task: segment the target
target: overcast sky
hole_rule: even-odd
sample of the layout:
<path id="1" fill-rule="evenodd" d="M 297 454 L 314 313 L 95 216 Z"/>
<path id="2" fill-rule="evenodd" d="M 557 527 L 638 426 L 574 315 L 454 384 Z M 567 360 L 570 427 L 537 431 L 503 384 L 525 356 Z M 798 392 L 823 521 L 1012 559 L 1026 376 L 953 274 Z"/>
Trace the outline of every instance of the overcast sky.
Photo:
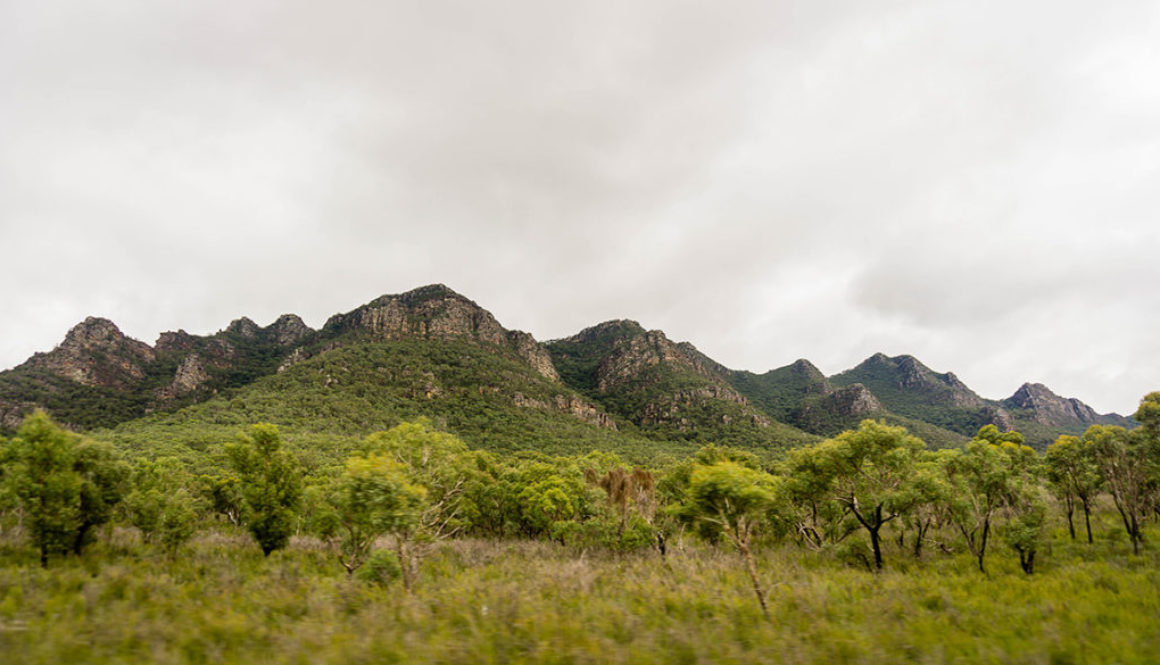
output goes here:
<path id="1" fill-rule="evenodd" d="M 805 356 L 829 374 L 847 369 L 873 353 L 912 354 L 939 372 L 951 370 L 984 397 L 1004 398 L 1025 381 L 1037 381 L 1104 411 L 1132 412 L 1143 394 L 1160 386 L 1160 3 L 1153 1 L 1002 0 L 677 2 L 438 1 L 6 0 L 0 3 L 0 368 L 53 347 L 85 315 L 108 316 L 128 334 L 152 343 L 164 329 L 210 334 L 243 314 L 263 325 L 294 311 L 314 327 L 379 295 L 439 281 L 477 301 L 507 326 L 552 339 L 611 318 L 631 318 L 685 341 L 730 367 L 763 372 Z"/>

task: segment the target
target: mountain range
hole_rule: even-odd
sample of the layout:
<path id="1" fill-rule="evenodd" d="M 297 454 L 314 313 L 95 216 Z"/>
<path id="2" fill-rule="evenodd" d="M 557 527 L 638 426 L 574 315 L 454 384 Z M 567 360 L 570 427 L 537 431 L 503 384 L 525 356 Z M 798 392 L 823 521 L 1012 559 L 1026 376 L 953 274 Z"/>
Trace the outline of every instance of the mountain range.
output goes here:
<path id="1" fill-rule="evenodd" d="M 986 423 L 1023 432 L 1031 444 L 1041 449 L 1061 434 L 1081 432 L 1092 424 L 1134 425 L 1134 421 L 1116 414 L 1099 414 L 1079 400 L 1059 397 L 1042 384 L 1026 383 L 1006 400 L 982 399 L 952 373 L 936 373 L 913 357 L 875 354 L 852 369 L 827 377 L 806 359 L 760 374 L 727 368 L 685 343 L 629 320 L 607 321 L 564 339 L 540 342 L 526 332 L 505 329 L 489 311 L 443 285 L 430 285 L 403 294 L 382 296 L 352 311 L 334 315 L 317 331 L 290 313 L 263 327 L 243 317 L 213 335 L 164 332 L 152 346 L 125 336 L 110 320 L 89 317 L 71 329 L 59 346 L 0 374 L 0 431 L 12 432 L 27 413 L 38 407 L 73 429 L 102 431 L 148 447 L 148 436 L 176 436 L 183 426 L 205 438 L 260 419 L 315 436 L 357 436 L 420 416 L 433 418 L 474 445 L 496 449 L 567 450 L 608 449 L 645 457 L 652 451 L 680 451 L 712 441 L 757 450 L 785 449 L 830 436 L 869 417 L 903 425 L 935 447 L 958 446 Z"/>

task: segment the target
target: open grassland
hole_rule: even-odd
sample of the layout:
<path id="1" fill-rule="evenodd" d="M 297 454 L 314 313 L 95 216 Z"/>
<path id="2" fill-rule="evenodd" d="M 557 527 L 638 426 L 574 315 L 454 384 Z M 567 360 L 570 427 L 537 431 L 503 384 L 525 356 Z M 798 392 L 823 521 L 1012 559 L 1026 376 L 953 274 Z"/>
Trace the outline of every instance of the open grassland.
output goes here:
<path id="1" fill-rule="evenodd" d="M 1160 663 L 1160 557 L 1152 546 L 1133 557 L 1128 541 L 1109 530 L 1093 545 L 1071 542 L 1058 530 L 1034 575 L 1023 574 L 1011 552 L 996 546 L 988 575 L 980 574 L 969 555 L 932 553 L 919 563 L 892 548 L 886 569 L 876 574 L 787 544 L 764 547 L 758 551 L 758 571 L 769 592 L 771 620 L 764 620 L 738 554 L 680 538 L 671 542 L 667 558 L 651 551 L 628 555 L 583 551 L 546 542 L 461 540 L 442 544 L 424 560 L 413 595 L 396 582 L 380 585 L 345 576 L 332 553 L 313 540 L 302 539 L 266 558 L 242 531 L 206 530 L 171 558 L 140 542 L 135 530 L 116 529 L 80 558 L 61 559 L 45 570 L 12 530 L 0 537 L 0 659 L 5 665 L 77 663 L 717 663 Z M 1153 528 L 1146 535 L 1154 543 L 1160 536 Z"/>

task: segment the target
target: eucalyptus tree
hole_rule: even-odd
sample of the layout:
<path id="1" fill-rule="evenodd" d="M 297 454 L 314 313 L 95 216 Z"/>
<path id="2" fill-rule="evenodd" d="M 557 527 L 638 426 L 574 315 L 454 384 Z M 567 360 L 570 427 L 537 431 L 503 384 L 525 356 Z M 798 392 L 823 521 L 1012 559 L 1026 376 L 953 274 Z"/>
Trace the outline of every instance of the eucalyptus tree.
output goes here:
<path id="1" fill-rule="evenodd" d="M 1090 522 L 1091 503 L 1098 493 L 1101 485 L 1101 478 L 1095 453 L 1097 448 L 1088 442 L 1072 435 L 1062 435 L 1047 448 L 1044 459 L 1047 479 L 1056 494 L 1064 503 L 1071 539 L 1075 540 L 1076 536 L 1073 518 L 1075 503 L 1078 501 L 1083 510 L 1088 543 L 1094 542 Z"/>
<path id="2" fill-rule="evenodd" d="M 1146 431 L 1142 428 L 1129 432 L 1122 427 L 1093 425 L 1083 435 L 1084 443 L 1092 447 L 1104 487 L 1112 497 L 1133 547 L 1133 552 L 1137 554 L 1143 541 L 1141 522 L 1153 501 L 1153 485 L 1157 461 L 1151 452 L 1152 446 Z"/>
<path id="3" fill-rule="evenodd" d="M 921 558 L 924 546 L 928 540 L 932 528 L 936 529 L 948 519 L 947 506 L 952 489 L 943 470 L 946 458 L 953 453 L 946 450 L 924 451 L 919 455 L 908 487 L 912 494 L 911 509 L 903 514 L 902 521 L 904 528 L 900 530 L 899 541 L 900 546 L 905 546 L 905 534 L 909 531 L 914 533 L 912 548 L 913 556 L 917 559 Z"/>
<path id="4" fill-rule="evenodd" d="M 884 423 L 867 420 L 862 422 L 858 430 L 846 432 L 802 451 L 792 474 L 811 486 L 815 494 L 826 497 L 854 518 L 869 536 L 876 569 L 883 567 L 882 543 L 882 527 L 912 508 L 923 496 L 914 483 L 918 459 L 925 446 L 921 440 L 907 433 L 906 428 L 889 426 Z"/>
<path id="5" fill-rule="evenodd" d="M 38 410 L 25 419 L 14 438 L 5 446 L 6 468 L 4 479 L 9 494 L 20 504 L 33 545 L 38 549 L 41 565 L 46 567 L 50 556 L 70 553 L 79 554 L 90 541 L 94 528 L 109 521 L 114 508 L 123 497 L 128 473 L 126 467 L 106 444 L 89 441 L 56 425 L 43 411 Z"/>
<path id="6" fill-rule="evenodd" d="M 420 560 L 425 554 L 429 545 L 461 533 L 480 517 L 480 508 L 474 499 L 479 496 L 478 488 L 493 480 L 488 469 L 492 466 L 488 455 L 469 450 L 464 442 L 454 435 L 436 430 L 427 419 L 421 419 L 415 422 L 405 422 L 389 430 L 369 435 L 360 446 L 361 454 L 368 457 L 378 456 L 392 461 L 409 484 L 421 490 L 425 499 L 416 505 L 419 509 L 414 518 L 401 522 L 392 530 L 405 584 L 410 590 Z"/>
<path id="7" fill-rule="evenodd" d="M 344 474 L 333 487 L 328 500 L 332 511 L 324 522 L 323 536 L 337 545 L 339 561 L 349 574 L 353 574 L 367 559 L 376 540 L 384 534 L 409 533 L 418 521 L 425 502 L 426 490 L 409 482 L 402 464 L 383 455 L 356 455 L 347 460 Z M 404 586 L 410 591 L 412 578 L 404 574 Z"/>
<path id="8" fill-rule="evenodd" d="M 286 546 L 295 527 L 294 516 L 301 501 L 303 484 L 301 471 L 297 462 L 283 447 L 277 426 L 266 423 L 252 425 L 247 432 L 239 435 L 237 442 L 226 447 L 226 454 L 237 476 L 244 507 L 244 522 L 266 556 Z"/>
<path id="9" fill-rule="evenodd" d="M 760 583 L 752 550 L 753 537 L 770 521 L 770 512 L 777 509 L 778 501 L 777 479 L 767 473 L 726 461 L 710 465 L 697 465 L 691 473 L 686 502 L 675 509 L 680 519 L 704 525 L 733 544 L 744 558 L 749 576 L 763 613 L 769 619 L 769 613 L 765 592 Z"/>
<path id="10" fill-rule="evenodd" d="M 1022 488 L 1028 477 L 1024 469 L 1035 462 L 1035 452 L 1023 444 L 1024 437 L 1016 432 L 1001 432 L 993 425 L 986 425 L 962 449 L 945 458 L 944 469 L 951 486 L 948 506 L 950 520 L 960 531 L 981 572 L 985 572 L 985 556 L 994 523 L 1001 510 L 1010 505 L 1016 493 Z"/>
<path id="11" fill-rule="evenodd" d="M 123 509 L 128 521 L 140 530 L 145 542 L 158 541 L 171 555 L 195 533 L 197 523 L 198 503 L 190 488 L 194 480 L 176 458 L 163 458 L 155 461 L 139 460 L 133 472 L 132 479 L 133 490 L 124 498 Z"/>

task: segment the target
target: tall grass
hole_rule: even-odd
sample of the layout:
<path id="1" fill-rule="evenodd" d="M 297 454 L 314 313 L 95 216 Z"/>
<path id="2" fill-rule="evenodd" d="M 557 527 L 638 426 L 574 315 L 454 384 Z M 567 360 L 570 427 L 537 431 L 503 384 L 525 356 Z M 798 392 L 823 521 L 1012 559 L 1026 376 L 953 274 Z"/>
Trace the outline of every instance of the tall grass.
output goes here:
<path id="1" fill-rule="evenodd" d="M 881 574 L 845 566 L 831 557 L 783 545 L 759 551 L 759 569 L 769 592 L 771 621 L 764 620 L 737 554 L 689 542 L 675 542 L 664 559 L 654 552 L 629 555 L 574 550 L 549 543 L 464 540 L 447 543 L 425 560 L 414 595 L 407 595 L 399 584 L 379 586 L 345 576 L 332 553 L 313 540 L 300 539 L 266 559 L 241 531 L 204 532 L 173 558 L 140 543 L 133 531 L 117 529 L 83 558 L 61 560 L 46 570 L 9 532 L 0 543 L 0 663 L 43 663 L 711 663 L 1160 663 L 1160 561 L 1153 549 L 1132 557 L 1125 539 L 1105 538 L 1093 545 L 1057 541 L 1036 576 L 1023 575 L 1015 558 L 996 548 L 989 576 L 978 573 L 969 555 L 933 556 L 920 564 L 896 551 Z"/>

